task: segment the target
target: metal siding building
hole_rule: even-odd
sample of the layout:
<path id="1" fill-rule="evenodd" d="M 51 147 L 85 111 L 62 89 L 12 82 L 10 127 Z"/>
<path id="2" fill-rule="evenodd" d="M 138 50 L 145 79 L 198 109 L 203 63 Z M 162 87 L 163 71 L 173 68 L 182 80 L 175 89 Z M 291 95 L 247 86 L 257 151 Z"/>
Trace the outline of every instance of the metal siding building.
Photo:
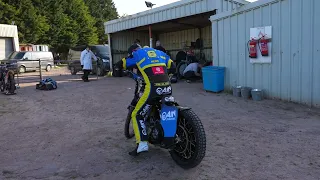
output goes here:
<path id="1" fill-rule="evenodd" d="M 17 26 L 13 25 L 0 24 L 0 60 L 2 60 L 6 57 L 12 52 L 15 51 L 19 51 L 19 46 L 18 33 Z"/>
<path id="2" fill-rule="evenodd" d="M 161 44 L 167 49 L 170 50 L 171 56 L 172 54 L 172 59 L 175 60 L 175 55 L 181 50 L 184 43 L 190 44 L 191 41 L 195 41 L 196 39 L 200 37 L 200 33 L 198 29 L 190 29 L 181 31 L 165 33 L 159 35 L 159 39 L 161 40 Z M 208 27 L 201 28 L 201 34 L 203 41 L 204 49 L 203 51 L 206 56 L 206 59 L 211 60 L 212 60 L 212 35 L 211 26 L 206 26 Z"/>
<path id="3" fill-rule="evenodd" d="M 221 12 L 227 11 L 241 6 L 249 2 L 242 0 L 183 0 L 163 6 L 142 12 L 122 18 L 114 20 L 109 21 L 104 23 L 105 27 L 105 33 L 113 33 L 125 30 L 143 26 L 162 22 L 194 15 L 215 10 L 217 9 Z"/>
<path id="4" fill-rule="evenodd" d="M 319 59 L 320 55 L 320 37 L 315 33 L 320 32 L 320 21 L 315 19 L 320 16 L 320 0 L 265 0 L 249 4 L 238 9 L 220 14 L 211 17 L 212 25 L 214 64 L 226 67 L 226 75 L 225 84 L 228 89 L 235 85 L 246 86 L 263 89 L 269 98 L 275 98 L 318 106 L 320 105 L 320 63 Z M 263 26 L 272 26 L 272 47 L 271 52 L 272 60 L 272 64 L 251 64 L 249 61 L 247 45 L 250 33 L 249 30 L 253 27 L 260 27 Z"/>
<path id="5" fill-rule="evenodd" d="M 113 62 L 117 62 L 126 55 L 128 48 L 136 38 L 140 39 L 142 45 L 149 45 L 149 37 L 148 26 L 152 24 L 153 44 L 159 39 L 163 47 L 171 52 L 172 59 L 174 59 L 177 52 L 182 50 L 182 44 L 188 43 L 189 44 L 201 36 L 204 44 L 204 52 L 208 60 L 212 60 L 212 45 L 210 16 L 218 12 L 221 12 L 237 8 L 249 2 L 241 0 L 183 0 L 171 4 L 146 11 L 119 19 L 113 20 L 105 23 L 105 32 L 111 36 L 111 46 L 113 57 Z"/>

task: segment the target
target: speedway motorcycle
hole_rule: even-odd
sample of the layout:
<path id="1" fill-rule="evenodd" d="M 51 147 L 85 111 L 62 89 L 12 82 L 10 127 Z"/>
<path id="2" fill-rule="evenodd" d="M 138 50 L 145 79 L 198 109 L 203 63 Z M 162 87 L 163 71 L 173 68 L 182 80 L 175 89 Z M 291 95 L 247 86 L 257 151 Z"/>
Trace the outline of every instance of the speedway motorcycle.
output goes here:
<path id="1" fill-rule="evenodd" d="M 14 71 L 9 69 L 7 65 L 1 64 L 0 67 L 0 90 L 1 92 L 5 92 L 5 94 L 10 95 L 15 94 L 16 86 L 14 75 L 15 74 Z"/>
<path id="2" fill-rule="evenodd" d="M 173 160 L 181 167 L 185 169 L 193 168 L 200 164 L 206 153 L 206 135 L 201 121 L 191 108 L 181 106 L 177 103 L 172 95 L 165 96 L 153 105 L 149 110 L 145 118 L 145 124 L 147 128 L 147 132 L 149 139 L 149 143 L 165 149 L 168 149 Z M 124 133 L 127 139 L 134 137 L 133 129 L 130 129 L 131 124 L 131 115 L 134 108 L 133 106 L 129 105 L 128 109 L 128 113 L 125 124 Z M 141 97 L 142 93 L 141 87 L 143 87 L 144 82 L 143 78 L 131 71 L 127 71 L 132 78 L 136 81 L 135 95 Z"/>

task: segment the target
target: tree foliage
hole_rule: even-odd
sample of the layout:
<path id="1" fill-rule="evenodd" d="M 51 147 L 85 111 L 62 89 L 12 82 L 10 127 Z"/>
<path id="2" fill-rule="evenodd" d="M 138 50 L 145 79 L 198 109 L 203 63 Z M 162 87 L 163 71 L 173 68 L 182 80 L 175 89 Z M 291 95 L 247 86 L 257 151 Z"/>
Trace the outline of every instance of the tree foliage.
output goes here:
<path id="1" fill-rule="evenodd" d="M 99 38 L 99 43 L 105 43 L 107 39 L 106 34 L 105 36 L 104 22 L 118 18 L 119 16 L 115 7 L 115 5 L 112 0 L 85 0 L 86 5 L 89 7 L 89 12 L 90 10 L 91 14 L 96 20 L 95 26 L 97 27 L 97 31 Z"/>
<path id="2" fill-rule="evenodd" d="M 69 47 L 77 45 L 90 44 L 105 43 L 106 39 L 104 32 L 104 22 L 118 18 L 118 14 L 116 9 L 112 0 L 0 0 L 0 23 L 5 24 L 10 24 L 14 21 L 18 27 L 19 35 L 19 40 L 21 43 L 48 44 L 59 52 L 63 52 L 67 51 Z"/>

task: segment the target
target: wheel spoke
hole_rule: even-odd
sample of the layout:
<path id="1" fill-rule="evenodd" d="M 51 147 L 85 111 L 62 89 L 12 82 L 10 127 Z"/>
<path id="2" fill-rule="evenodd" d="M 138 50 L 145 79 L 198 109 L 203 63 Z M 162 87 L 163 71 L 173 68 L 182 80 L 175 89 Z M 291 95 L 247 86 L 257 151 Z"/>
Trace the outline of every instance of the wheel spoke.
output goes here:
<path id="1" fill-rule="evenodd" d="M 189 122 L 187 122 L 185 118 L 181 117 L 179 120 L 177 132 L 177 134 L 180 140 L 176 147 L 175 151 L 179 153 L 183 159 L 190 159 L 195 152 L 194 149 L 196 147 L 195 134 L 193 129 Z"/>

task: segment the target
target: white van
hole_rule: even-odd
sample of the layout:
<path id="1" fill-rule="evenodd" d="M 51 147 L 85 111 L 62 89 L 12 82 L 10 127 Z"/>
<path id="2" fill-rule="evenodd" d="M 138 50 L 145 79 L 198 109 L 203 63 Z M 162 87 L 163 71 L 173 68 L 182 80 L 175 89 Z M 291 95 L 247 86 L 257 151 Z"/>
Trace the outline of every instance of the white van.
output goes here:
<path id="1" fill-rule="evenodd" d="M 37 60 L 41 60 L 41 68 L 47 71 L 50 71 L 54 65 L 54 60 L 52 52 L 36 51 L 21 51 L 19 52 L 12 52 L 6 59 L 6 61 L 15 66 L 18 68 L 20 73 L 23 73 L 29 71 L 39 70 L 39 61 Z"/>

